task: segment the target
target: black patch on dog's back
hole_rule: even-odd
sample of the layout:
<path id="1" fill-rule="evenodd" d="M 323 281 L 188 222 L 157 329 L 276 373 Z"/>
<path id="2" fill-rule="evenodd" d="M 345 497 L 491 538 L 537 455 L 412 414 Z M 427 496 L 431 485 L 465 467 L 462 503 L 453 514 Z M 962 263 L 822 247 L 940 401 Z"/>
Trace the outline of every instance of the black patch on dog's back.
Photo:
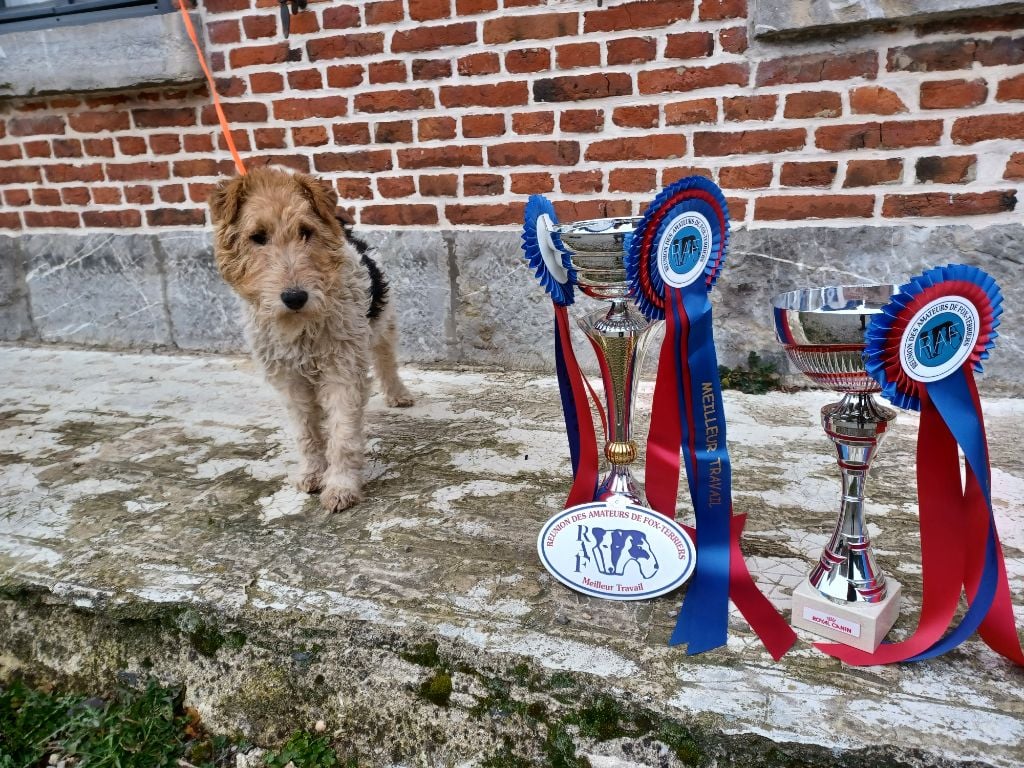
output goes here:
<path id="1" fill-rule="evenodd" d="M 387 305 L 389 292 L 389 286 L 380 268 L 374 260 L 368 255 L 369 245 L 353 233 L 351 226 L 339 217 L 339 223 L 346 238 L 350 242 L 360 255 L 361 262 L 367 270 L 371 282 L 369 291 L 370 305 L 367 315 L 368 319 L 373 320 L 379 317 Z"/>

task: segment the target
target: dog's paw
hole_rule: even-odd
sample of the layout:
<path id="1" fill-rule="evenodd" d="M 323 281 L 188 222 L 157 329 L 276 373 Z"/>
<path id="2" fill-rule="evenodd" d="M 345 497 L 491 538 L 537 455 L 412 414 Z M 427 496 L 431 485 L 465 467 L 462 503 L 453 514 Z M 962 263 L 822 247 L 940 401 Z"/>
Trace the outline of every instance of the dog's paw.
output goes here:
<path id="1" fill-rule="evenodd" d="M 415 403 L 413 396 L 406 390 L 402 390 L 396 393 L 390 393 L 386 395 L 386 402 L 389 407 L 393 407 L 404 408 L 413 406 Z"/>
<path id="2" fill-rule="evenodd" d="M 319 492 L 323 486 L 323 470 L 315 470 L 301 473 L 295 481 L 295 487 L 301 492 L 311 494 Z"/>
<path id="3" fill-rule="evenodd" d="M 362 493 L 357 487 L 345 485 L 328 485 L 322 491 L 320 495 L 321 506 L 327 513 L 334 513 L 342 511 L 354 505 L 362 500 Z"/>

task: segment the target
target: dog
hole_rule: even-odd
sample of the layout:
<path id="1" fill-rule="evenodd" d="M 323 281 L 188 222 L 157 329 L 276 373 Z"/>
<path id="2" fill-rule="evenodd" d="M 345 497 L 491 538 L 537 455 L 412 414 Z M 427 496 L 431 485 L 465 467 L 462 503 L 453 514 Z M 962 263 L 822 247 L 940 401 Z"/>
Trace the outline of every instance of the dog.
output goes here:
<path id="1" fill-rule="evenodd" d="M 272 386 L 282 395 L 296 437 L 301 461 L 295 487 L 306 493 L 320 492 L 321 506 L 330 513 L 343 510 L 362 500 L 362 473 L 365 462 L 364 410 L 368 397 L 371 358 L 384 399 L 391 407 L 409 407 L 415 402 L 398 374 L 396 351 L 398 332 L 394 308 L 389 300 L 387 283 L 378 265 L 366 254 L 367 248 L 336 216 L 337 194 L 329 183 L 311 176 L 271 167 L 260 167 L 218 185 L 208 199 L 215 231 L 214 254 L 219 273 L 242 299 L 247 335 L 254 357 Z"/>

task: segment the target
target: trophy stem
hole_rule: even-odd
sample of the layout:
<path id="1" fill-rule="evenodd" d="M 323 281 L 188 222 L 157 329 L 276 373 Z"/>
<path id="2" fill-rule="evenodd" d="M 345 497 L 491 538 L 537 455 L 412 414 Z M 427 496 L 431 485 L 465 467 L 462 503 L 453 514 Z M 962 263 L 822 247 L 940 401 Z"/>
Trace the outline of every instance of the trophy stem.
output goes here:
<path id="1" fill-rule="evenodd" d="M 609 471 L 598 486 L 597 500 L 619 497 L 630 503 L 646 505 L 646 499 L 629 468 L 637 456 L 637 447 L 632 438 L 632 423 L 635 395 L 635 384 L 655 325 L 637 310 L 627 298 L 613 298 L 606 312 L 597 311 L 579 319 L 579 325 L 592 344 L 600 366 L 605 395 L 607 422 L 605 456 L 610 465 Z"/>
<path id="2" fill-rule="evenodd" d="M 823 427 L 836 448 L 843 486 L 840 517 L 831 538 L 809 578 L 811 584 L 824 596 L 837 603 L 880 603 L 886 598 L 886 580 L 876 564 L 864 518 L 864 489 L 870 465 L 891 423 L 896 417 L 895 410 L 879 405 L 868 393 L 846 393 L 840 402 L 825 406 L 821 411 Z"/>

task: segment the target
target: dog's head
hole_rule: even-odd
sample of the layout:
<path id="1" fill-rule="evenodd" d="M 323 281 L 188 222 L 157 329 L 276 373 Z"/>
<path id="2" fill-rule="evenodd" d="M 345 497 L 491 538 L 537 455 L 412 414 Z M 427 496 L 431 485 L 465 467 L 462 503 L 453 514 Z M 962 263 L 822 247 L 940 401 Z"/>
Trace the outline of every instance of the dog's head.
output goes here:
<path id="1" fill-rule="evenodd" d="M 297 325 L 323 314 L 327 300 L 340 277 L 341 261 L 345 256 L 342 231 L 334 213 L 338 195 L 328 183 L 308 175 L 261 166 L 246 174 L 221 183 L 210 196 L 209 203 L 215 228 L 215 259 L 223 278 L 265 319 L 289 325 Z"/>

